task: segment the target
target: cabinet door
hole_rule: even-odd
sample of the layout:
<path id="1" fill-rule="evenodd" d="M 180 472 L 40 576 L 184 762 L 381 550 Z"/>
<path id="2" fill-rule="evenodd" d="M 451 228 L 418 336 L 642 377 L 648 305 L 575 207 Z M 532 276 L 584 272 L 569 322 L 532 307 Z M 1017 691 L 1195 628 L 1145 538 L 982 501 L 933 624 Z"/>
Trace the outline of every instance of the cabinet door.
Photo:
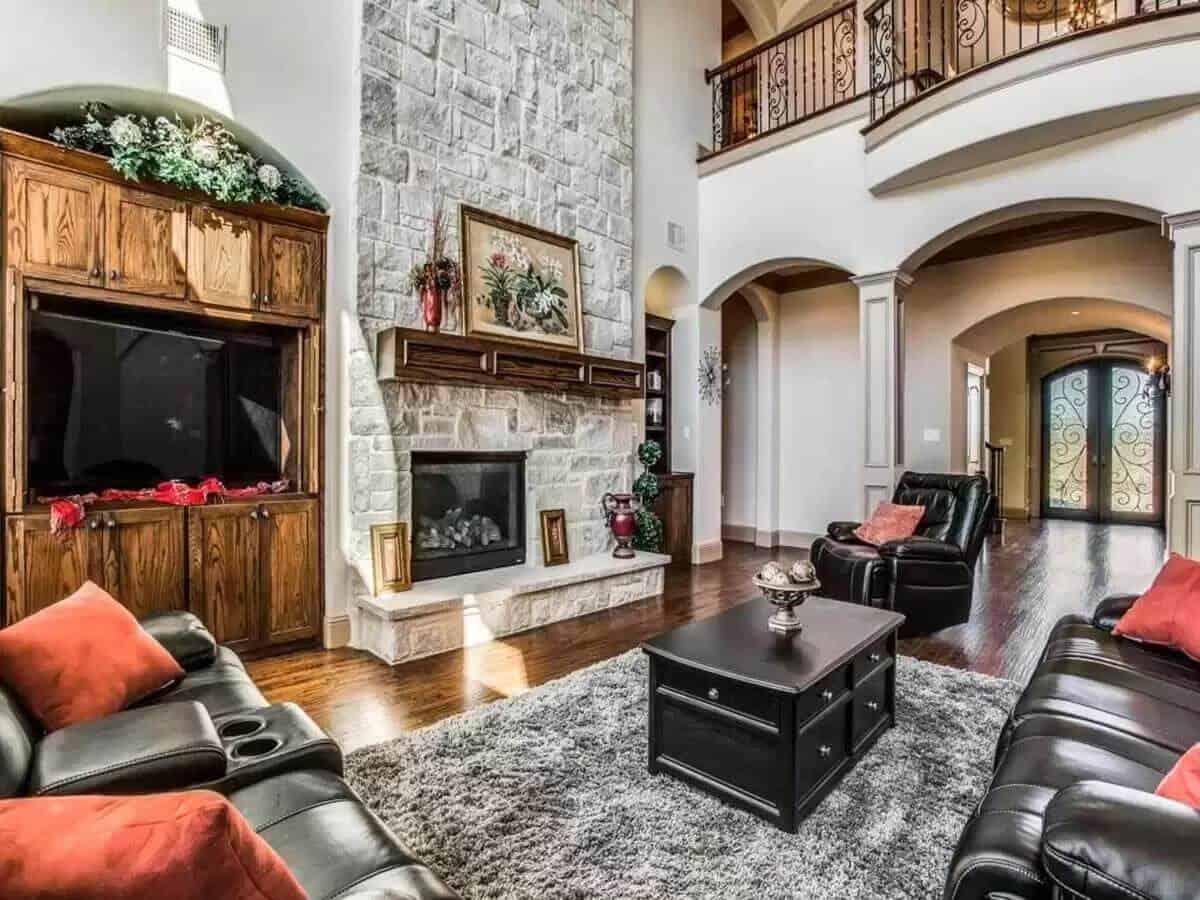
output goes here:
<path id="1" fill-rule="evenodd" d="M 12 516 L 7 520 L 6 624 L 12 624 L 72 594 L 87 580 L 101 581 L 99 566 L 101 543 L 97 520 L 93 517 L 82 526 L 61 535 L 51 533 L 49 515 Z"/>
<path id="2" fill-rule="evenodd" d="M 180 201 L 110 184 L 106 191 L 106 280 L 110 288 L 152 295 L 182 299 L 186 292 L 187 230 L 187 204 Z"/>
<path id="3" fill-rule="evenodd" d="M 323 291 L 322 236 L 317 232 L 293 227 L 264 223 L 262 227 L 262 254 L 260 262 L 263 283 L 262 308 L 285 314 L 313 317 L 319 317 Z"/>
<path id="4" fill-rule="evenodd" d="M 259 243 L 259 223 L 253 219 L 202 205 L 191 207 L 188 236 L 187 275 L 189 298 L 206 304 L 248 310 L 256 309 L 257 271 Z"/>
<path id="5" fill-rule="evenodd" d="M 8 184 L 8 244 L 10 263 L 29 276 L 37 276 L 75 283 L 101 285 L 103 281 L 102 252 L 105 184 L 100 181 L 82 175 L 19 160 L 7 160 L 6 165 L 6 180 Z"/>
<path id="6" fill-rule="evenodd" d="M 203 619 L 218 641 L 237 650 L 255 647 L 261 641 L 260 568 L 260 533 L 257 506 L 250 504 L 226 504 L 192 508 L 188 512 L 189 574 L 190 608 Z"/>
<path id="7" fill-rule="evenodd" d="M 159 509 L 115 511 L 95 514 L 102 521 L 103 547 L 100 567 L 102 579 L 99 583 L 139 619 L 158 613 L 188 609 L 185 587 L 186 556 L 184 532 L 184 512 L 175 508 Z"/>
<path id="8" fill-rule="evenodd" d="M 263 564 L 262 573 L 266 639 L 269 643 L 278 644 L 315 637 L 320 632 L 320 592 L 317 555 L 319 551 L 318 505 L 315 499 L 262 504 Z"/>

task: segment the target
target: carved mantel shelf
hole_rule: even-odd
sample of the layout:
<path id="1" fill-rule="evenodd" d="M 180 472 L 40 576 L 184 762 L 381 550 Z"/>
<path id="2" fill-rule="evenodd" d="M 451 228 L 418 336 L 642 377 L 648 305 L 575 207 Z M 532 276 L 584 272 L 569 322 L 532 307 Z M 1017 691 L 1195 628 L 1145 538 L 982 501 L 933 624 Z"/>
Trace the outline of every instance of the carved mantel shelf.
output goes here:
<path id="1" fill-rule="evenodd" d="M 392 328 L 379 333 L 377 341 L 377 364 L 379 379 L 411 383 L 438 384 L 460 384 L 561 393 L 565 392 L 612 398 L 640 398 L 643 394 L 645 366 L 638 363 L 502 341 L 431 333 L 414 329 Z"/>

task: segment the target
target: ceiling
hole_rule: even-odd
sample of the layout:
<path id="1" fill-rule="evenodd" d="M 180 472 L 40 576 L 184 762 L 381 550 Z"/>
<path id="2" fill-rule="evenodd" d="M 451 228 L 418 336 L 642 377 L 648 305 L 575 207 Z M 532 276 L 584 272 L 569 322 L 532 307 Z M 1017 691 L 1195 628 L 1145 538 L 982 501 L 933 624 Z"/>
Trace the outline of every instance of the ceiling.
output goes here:
<path id="1" fill-rule="evenodd" d="M 762 42 L 817 13 L 833 7 L 835 3 L 828 0 L 723 0 L 723 29 L 726 42 L 749 29 L 757 42 Z M 736 22 L 739 17 L 744 24 L 739 27 Z"/>

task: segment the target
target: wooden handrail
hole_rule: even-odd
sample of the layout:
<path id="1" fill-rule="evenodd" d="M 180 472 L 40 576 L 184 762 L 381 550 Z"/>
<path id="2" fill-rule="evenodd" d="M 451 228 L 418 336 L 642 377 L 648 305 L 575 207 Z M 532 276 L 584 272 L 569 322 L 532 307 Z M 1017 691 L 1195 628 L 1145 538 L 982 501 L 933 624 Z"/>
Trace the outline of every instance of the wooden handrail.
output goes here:
<path id="1" fill-rule="evenodd" d="M 713 79 L 782 43 L 818 24 L 856 7 L 858 0 L 850 0 L 831 9 L 819 13 L 784 31 L 767 41 L 748 50 L 715 68 L 706 70 L 706 83 L 710 83 Z M 880 0 L 881 3 L 889 0 Z"/>

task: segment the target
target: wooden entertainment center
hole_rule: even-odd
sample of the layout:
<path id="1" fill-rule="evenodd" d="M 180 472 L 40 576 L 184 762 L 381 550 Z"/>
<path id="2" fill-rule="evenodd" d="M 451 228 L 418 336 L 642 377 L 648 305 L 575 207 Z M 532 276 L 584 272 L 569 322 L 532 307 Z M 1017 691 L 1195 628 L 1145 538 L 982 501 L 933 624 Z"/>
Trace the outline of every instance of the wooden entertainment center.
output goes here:
<path id="1" fill-rule="evenodd" d="M 251 656 L 320 641 L 323 615 L 323 320 L 327 216 L 307 210 L 254 205 L 227 205 L 160 185 L 129 183 L 113 172 L 104 158 L 0 129 L 0 158 L 5 236 L 2 248 L 4 402 L 3 406 L 4 624 L 12 623 L 68 595 L 90 578 L 138 615 L 189 608 L 203 618 L 221 642 Z M 28 471 L 31 410 L 40 398 L 29 395 L 30 316 L 48 303 L 89 316 L 159 317 L 182 332 L 216 328 L 257 338 L 268 333 L 279 355 L 277 429 L 270 434 L 286 492 L 185 508 L 146 502 L 92 503 L 81 526 L 53 535 L 48 505 L 34 488 Z"/>

